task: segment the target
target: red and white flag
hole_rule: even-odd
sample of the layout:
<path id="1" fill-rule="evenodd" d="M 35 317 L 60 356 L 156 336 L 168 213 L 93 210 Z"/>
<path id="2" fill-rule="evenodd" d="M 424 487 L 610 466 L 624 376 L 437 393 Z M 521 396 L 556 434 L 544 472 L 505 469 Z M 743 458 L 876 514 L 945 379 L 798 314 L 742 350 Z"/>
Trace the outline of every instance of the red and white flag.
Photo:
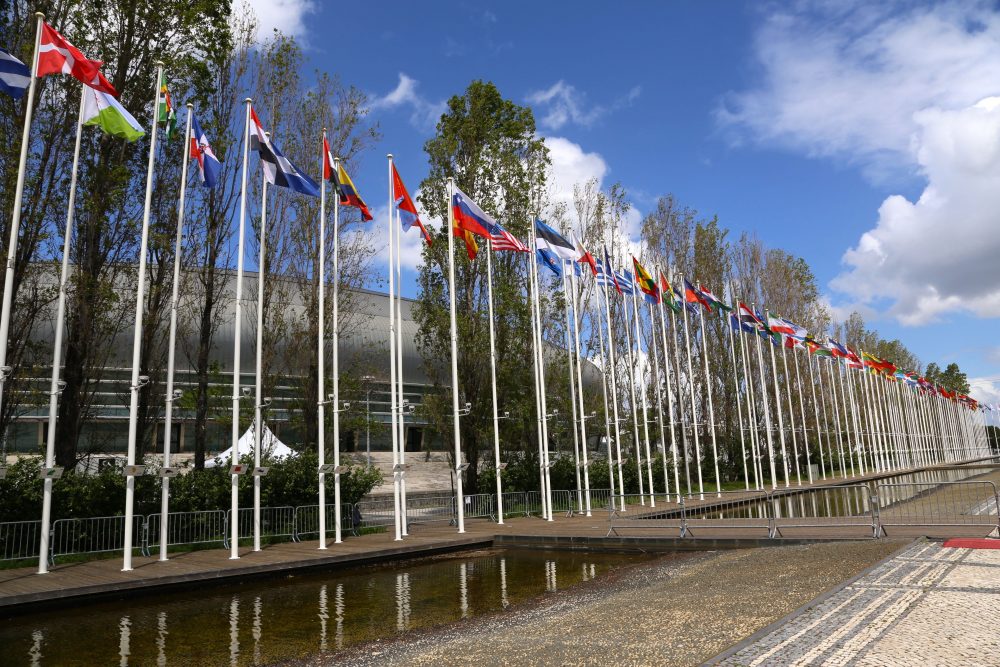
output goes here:
<path id="1" fill-rule="evenodd" d="M 36 76 L 40 77 L 50 74 L 68 74 L 90 87 L 117 97 L 118 93 L 100 71 L 101 61 L 88 59 L 59 33 L 43 21 L 40 39 Z"/>

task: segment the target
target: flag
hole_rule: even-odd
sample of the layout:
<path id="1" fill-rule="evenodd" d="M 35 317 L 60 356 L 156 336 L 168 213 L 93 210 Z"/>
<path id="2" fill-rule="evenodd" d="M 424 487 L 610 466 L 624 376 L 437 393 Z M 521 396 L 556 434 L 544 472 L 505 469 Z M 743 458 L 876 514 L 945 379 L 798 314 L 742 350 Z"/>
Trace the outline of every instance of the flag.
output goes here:
<path id="1" fill-rule="evenodd" d="M 849 354 L 848 349 L 843 345 L 831 338 L 829 338 L 828 343 L 831 353 L 834 358 L 848 358 Z"/>
<path id="2" fill-rule="evenodd" d="M 735 313 L 731 313 L 729 316 L 730 327 L 735 332 L 752 333 L 757 330 L 751 325 L 741 321 Z"/>
<path id="3" fill-rule="evenodd" d="M 209 188 L 214 188 L 218 181 L 218 177 L 221 170 L 221 164 L 212 151 L 207 137 L 201 129 L 196 117 L 192 114 L 191 120 L 190 157 L 198 161 L 199 172 L 202 184 Z"/>
<path id="4" fill-rule="evenodd" d="M 662 271 L 659 271 L 659 285 L 664 303 L 675 313 L 681 312 L 683 300 L 677 299 L 676 291 L 666 278 Z"/>
<path id="5" fill-rule="evenodd" d="M 862 358 L 864 366 L 868 367 L 877 372 L 889 375 L 894 375 L 896 371 L 896 367 L 890 362 L 886 361 L 866 352 L 862 351 Z"/>
<path id="6" fill-rule="evenodd" d="M 0 47 L 0 90 L 16 99 L 20 99 L 30 83 L 30 70 L 25 64 L 5 50 Z"/>
<path id="7" fill-rule="evenodd" d="M 770 330 L 775 333 L 790 335 L 795 333 L 795 329 L 785 320 L 779 317 L 772 315 L 768 311 L 767 316 L 767 325 Z"/>
<path id="8" fill-rule="evenodd" d="M 40 77 L 50 74 L 68 74 L 90 87 L 117 97 L 118 93 L 98 69 L 103 62 L 88 59 L 59 33 L 43 21 L 40 39 L 36 76 Z"/>
<path id="9" fill-rule="evenodd" d="M 615 271 L 615 279 L 623 294 L 630 297 L 635 291 L 635 285 L 632 274 L 626 270 Z"/>
<path id="10" fill-rule="evenodd" d="M 529 247 L 514 236 L 498 223 L 494 221 L 488 228 L 493 251 L 503 251 L 530 252 Z"/>
<path id="11" fill-rule="evenodd" d="M 554 229 L 540 220 L 536 220 L 536 247 L 547 250 L 559 258 L 572 261 L 579 259 L 579 255 L 575 247 L 566 239 Z"/>
<path id="12" fill-rule="evenodd" d="M 745 304 L 741 302 L 738 302 L 737 310 L 741 322 L 751 325 L 756 328 L 766 328 L 763 321 Z"/>
<path id="13" fill-rule="evenodd" d="M 585 263 L 589 265 L 594 276 L 597 276 L 597 272 L 596 261 L 592 254 L 588 252 L 580 241 L 576 237 L 574 233 L 574 240 L 579 258 L 577 261 L 581 263 Z"/>
<path id="14" fill-rule="evenodd" d="M 610 281 L 613 285 L 618 293 L 622 294 L 622 288 L 618 281 L 610 261 L 608 250 L 605 245 L 604 250 L 604 267 L 606 272 L 605 279 L 605 286 L 607 283 L 607 277 L 610 276 Z"/>
<path id="15" fill-rule="evenodd" d="M 538 248 L 536 251 L 536 255 L 539 263 L 546 266 L 558 276 L 562 276 L 562 271 L 560 267 L 560 263 L 555 254 L 544 248 Z"/>
<path id="16" fill-rule="evenodd" d="M 646 298 L 650 303 L 657 304 L 660 302 L 660 294 L 656 282 L 634 256 L 632 258 L 635 271 L 636 281 Z"/>
<path id="17" fill-rule="evenodd" d="M 698 290 L 711 304 L 714 310 L 728 311 L 732 310 L 732 307 L 725 303 L 713 294 L 710 290 L 699 284 L 698 286 Z"/>
<path id="18" fill-rule="evenodd" d="M 165 124 L 165 135 L 167 140 L 171 139 L 176 129 L 176 111 L 172 103 L 170 95 L 166 83 L 166 74 L 161 72 L 160 82 L 160 99 L 158 113 L 158 121 Z"/>
<path id="19" fill-rule="evenodd" d="M 417 209 L 399 175 L 394 163 L 392 165 L 392 186 L 393 198 L 399 214 L 400 222 L 404 231 L 408 231 L 414 225 L 418 226 L 428 246 L 432 244 L 431 238 L 419 217 Z M 324 144 L 328 157 L 330 154 L 329 147 L 324 137 Z"/>
<path id="20" fill-rule="evenodd" d="M 136 140 L 145 134 L 144 130 L 130 113 L 111 95 L 93 88 L 86 88 L 81 92 L 84 96 L 84 109 L 82 125 L 99 127 L 109 135 L 123 138 L 131 142 Z"/>
<path id="21" fill-rule="evenodd" d="M 301 194 L 318 197 L 320 194 L 319 187 L 310 177 L 303 173 L 289 160 L 282 153 L 268 138 L 252 106 L 250 110 L 251 119 L 250 132 L 251 148 L 258 152 L 264 171 L 264 176 L 268 183 L 290 189 Z"/>
<path id="22" fill-rule="evenodd" d="M 812 337 L 807 335 L 804 340 L 805 345 L 810 354 L 828 357 L 832 356 L 829 346 L 816 340 Z"/>
<path id="23" fill-rule="evenodd" d="M 712 306 L 702 293 L 695 289 L 687 279 L 684 280 L 685 291 L 684 300 L 689 303 L 701 303 L 707 310 L 712 311 Z"/>
<path id="24" fill-rule="evenodd" d="M 463 236 L 456 231 L 460 229 L 485 238 L 490 238 L 489 228 L 493 225 L 497 224 L 495 219 L 484 211 L 463 192 L 456 186 L 453 193 L 452 206 L 454 225 L 456 229 L 455 236 Z"/>

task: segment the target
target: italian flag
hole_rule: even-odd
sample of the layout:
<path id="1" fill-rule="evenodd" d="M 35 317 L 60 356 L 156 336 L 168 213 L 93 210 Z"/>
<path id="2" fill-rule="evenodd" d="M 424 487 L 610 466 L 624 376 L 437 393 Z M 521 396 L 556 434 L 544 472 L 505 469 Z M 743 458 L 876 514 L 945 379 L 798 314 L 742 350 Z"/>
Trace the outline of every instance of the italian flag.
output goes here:
<path id="1" fill-rule="evenodd" d="M 82 125 L 98 126 L 109 135 L 123 138 L 131 142 L 143 136 L 145 132 L 134 118 L 113 96 L 92 88 L 86 87 L 82 89 L 85 97 L 85 103 Z"/>

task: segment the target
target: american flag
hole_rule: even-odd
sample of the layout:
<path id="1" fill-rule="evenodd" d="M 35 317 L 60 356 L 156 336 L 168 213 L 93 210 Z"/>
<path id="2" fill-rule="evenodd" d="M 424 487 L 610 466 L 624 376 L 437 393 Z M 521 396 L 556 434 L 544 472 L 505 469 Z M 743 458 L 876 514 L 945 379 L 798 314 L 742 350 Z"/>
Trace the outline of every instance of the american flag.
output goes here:
<path id="1" fill-rule="evenodd" d="M 501 226 L 500 224 L 493 222 L 488 229 L 493 250 L 500 251 L 530 252 L 530 250 L 527 246 Z"/>

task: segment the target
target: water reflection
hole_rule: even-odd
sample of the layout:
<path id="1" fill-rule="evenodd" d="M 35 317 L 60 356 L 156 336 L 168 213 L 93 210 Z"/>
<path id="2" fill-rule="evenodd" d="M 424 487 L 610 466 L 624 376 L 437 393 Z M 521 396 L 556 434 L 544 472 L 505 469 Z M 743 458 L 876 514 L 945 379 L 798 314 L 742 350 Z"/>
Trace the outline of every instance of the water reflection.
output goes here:
<path id="1" fill-rule="evenodd" d="M 34 665 L 194 665 L 226 663 L 236 666 L 271 663 L 340 650 L 353 644 L 503 609 L 538 595 L 592 579 L 614 567 L 644 559 L 649 556 L 538 551 L 493 550 L 397 564 L 352 569 L 333 574 L 311 574 L 258 582 L 245 582 L 237 588 L 204 588 L 197 591 L 157 595 L 146 599 L 100 603 L 82 607 L 15 617 L 0 622 L 0 641 L 5 659 L 12 655 L 24 656 L 11 662 Z"/>

